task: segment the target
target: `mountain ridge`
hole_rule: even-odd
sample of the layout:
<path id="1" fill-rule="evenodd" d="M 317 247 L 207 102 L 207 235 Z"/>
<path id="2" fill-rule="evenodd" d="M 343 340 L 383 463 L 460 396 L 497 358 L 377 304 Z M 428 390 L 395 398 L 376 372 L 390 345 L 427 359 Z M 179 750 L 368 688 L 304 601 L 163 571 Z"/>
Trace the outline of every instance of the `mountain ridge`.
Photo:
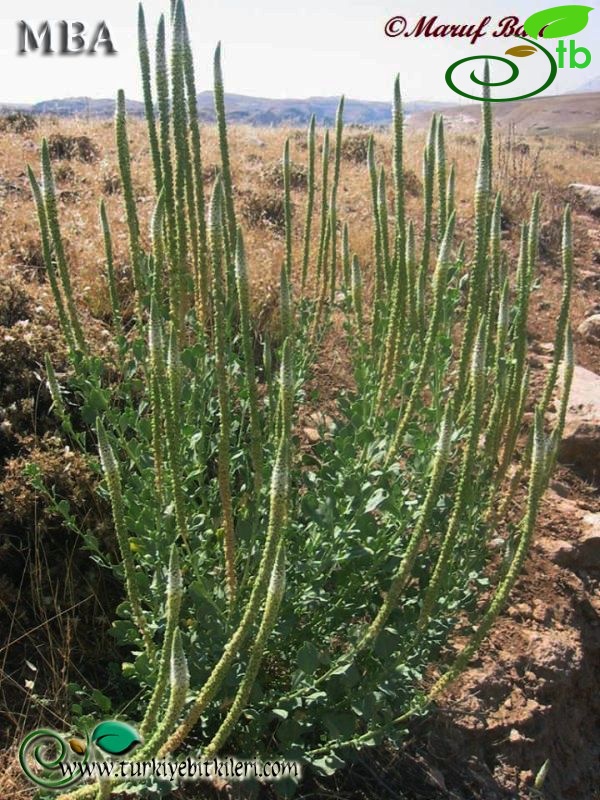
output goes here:
<path id="1" fill-rule="evenodd" d="M 581 132 L 598 134 L 600 130 L 600 76 L 583 86 L 597 87 L 595 91 L 585 92 L 583 88 L 560 95 L 540 96 L 526 100 L 495 104 L 495 118 L 500 124 L 515 123 L 533 133 L 541 133 L 554 130 L 570 133 Z M 225 96 L 226 115 L 229 123 L 265 127 L 306 127 L 313 113 L 318 125 L 334 125 L 339 97 L 317 96 L 302 98 L 278 99 L 232 93 Z M 107 98 L 72 97 L 51 99 L 32 104 L 0 104 L 0 113 L 19 111 L 36 115 L 51 115 L 63 117 L 109 118 L 114 115 L 115 100 Z M 480 103 L 465 103 L 414 101 L 403 104 L 409 125 L 419 127 L 428 123 L 431 112 L 442 112 L 451 124 L 468 124 L 479 120 Z M 347 98 L 345 102 L 344 118 L 347 125 L 384 126 L 391 123 L 391 104 L 387 102 L 362 100 Z M 207 124 L 215 122 L 213 91 L 202 91 L 197 97 L 199 119 Z M 130 115 L 141 118 L 144 113 L 144 103 L 134 100 L 127 100 L 127 110 Z"/>
<path id="2" fill-rule="evenodd" d="M 226 94 L 225 99 L 227 119 L 233 123 L 261 126 L 306 125 L 313 113 L 319 125 L 333 124 L 340 97 L 317 96 L 304 98 L 277 99 L 234 94 Z M 106 98 L 71 97 L 51 99 L 31 104 L 0 104 L 0 113 L 16 111 L 38 115 L 54 115 L 64 117 L 75 117 L 80 116 L 97 118 L 109 117 L 114 114 L 115 100 Z M 346 98 L 344 118 L 347 124 L 384 125 L 391 122 L 391 103 Z M 215 122 L 213 91 L 202 91 L 197 97 L 199 119 L 206 122 Z M 443 107 L 443 103 L 423 102 L 406 102 L 405 109 L 407 115 Z M 127 112 L 133 116 L 144 116 L 144 103 L 134 100 L 127 100 Z"/>

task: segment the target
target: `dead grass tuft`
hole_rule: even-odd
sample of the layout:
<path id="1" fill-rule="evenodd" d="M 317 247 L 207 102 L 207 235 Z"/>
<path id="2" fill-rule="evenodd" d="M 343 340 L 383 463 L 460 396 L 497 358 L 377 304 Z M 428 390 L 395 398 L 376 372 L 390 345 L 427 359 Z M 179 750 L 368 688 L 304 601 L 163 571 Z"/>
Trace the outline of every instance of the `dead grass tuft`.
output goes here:
<path id="1" fill-rule="evenodd" d="M 48 138 L 48 145 L 50 156 L 52 160 L 77 160 L 84 163 L 91 163 L 97 160 L 99 156 L 99 150 L 90 137 L 85 135 L 75 136 L 71 136 L 63 134 L 54 134 Z"/>
<path id="2" fill-rule="evenodd" d="M 36 129 L 38 124 L 35 118 L 29 114 L 21 112 L 14 112 L 0 117 L 0 132 L 10 132 L 18 134 L 22 134 Z"/>
<path id="3" fill-rule="evenodd" d="M 282 189 L 284 185 L 282 163 L 275 163 L 265 167 L 260 174 L 261 180 L 267 183 L 274 188 Z M 308 181 L 307 169 L 303 165 L 292 162 L 290 166 L 290 185 L 293 190 L 302 190 L 306 189 Z"/>
<path id="4" fill-rule="evenodd" d="M 280 193 L 274 193 L 270 192 L 258 194 L 248 189 L 241 196 L 241 209 L 243 217 L 251 227 L 265 226 L 270 228 L 278 234 L 282 235 L 285 231 L 285 215 L 284 202 Z"/>
<path id="5" fill-rule="evenodd" d="M 342 157 L 346 160 L 356 164 L 361 164 L 366 163 L 368 155 L 368 148 L 371 135 L 365 132 L 361 132 L 346 137 L 342 143 Z"/>

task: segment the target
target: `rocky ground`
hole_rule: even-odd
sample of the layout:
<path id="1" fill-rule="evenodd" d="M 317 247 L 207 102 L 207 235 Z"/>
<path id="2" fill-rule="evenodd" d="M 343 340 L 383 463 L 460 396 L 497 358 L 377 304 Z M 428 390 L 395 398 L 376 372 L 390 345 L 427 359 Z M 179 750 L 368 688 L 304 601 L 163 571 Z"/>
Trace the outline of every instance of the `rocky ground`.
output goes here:
<path id="1" fill-rule="evenodd" d="M 581 249 L 574 297 L 577 360 L 564 435 L 559 454 L 560 465 L 544 498 L 535 542 L 524 573 L 514 591 L 511 605 L 492 633 L 479 658 L 448 693 L 432 726 L 431 737 L 433 756 L 450 796 L 465 796 L 452 793 L 450 787 L 464 777 L 465 752 L 470 754 L 472 796 L 489 799 L 528 797 L 534 777 L 548 758 L 551 762 L 542 797 L 554 800 L 593 800 L 600 797 L 600 495 L 598 491 L 600 468 L 600 329 L 599 323 L 600 277 L 598 202 L 600 187 L 587 187 L 582 194 L 578 186 L 574 193 L 583 201 L 578 208 L 577 225 L 587 238 L 587 247 Z M 552 291 L 543 290 L 551 274 L 543 267 L 542 293 L 551 306 L 540 308 L 540 319 L 534 319 L 529 332 L 532 343 L 531 366 L 541 372 L 548 365 L 553 346 L 539 338 L 546 333 L 545 315 L 557 313 Z"/>

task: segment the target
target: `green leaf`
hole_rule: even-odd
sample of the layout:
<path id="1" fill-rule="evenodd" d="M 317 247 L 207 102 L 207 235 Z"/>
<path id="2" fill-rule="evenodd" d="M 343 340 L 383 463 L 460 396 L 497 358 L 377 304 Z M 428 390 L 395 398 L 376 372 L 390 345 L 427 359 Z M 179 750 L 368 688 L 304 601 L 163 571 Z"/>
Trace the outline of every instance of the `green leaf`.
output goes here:
<path id="1" fill-rule="evenodd" d="M 87 398 L 87 400 L 81 409 L 82 417 L 87 424 L 92 424 L 100 413 L 107 411 L 108 405 L 106 394 L 97 388 L 93 388 Z"/>
<path id="2" fill-rule="evenodd" d="M 386 492 L 382 489 L 378 489 L 371 497 L 368 502 L 365 509 L 366 513 L 372 512 L 381 505 L 381 503 L 385 500 L 387 496 Z"/>
<path id="3" fill-rule="evenodd" d="M 103 712 L 108 713 L 111 708 L 111 701 L 108 697 L 98 690 L 93 690 L 91 697 L 92 700 Z"/>
<path id="4" fill-rule="evenodd" d="M 339 677 L 346 686 L 350 688 L 358 683 L 360 675 L 354 662 L 353 662 L 343 664 L 331 672 L 331 678 Z"/>
<path id="5" fill-rule="evenodd" d="M 335 773 L 336 771 L 344 766 L 344 761 L 334 754 L 330 754 L 312 761 L 312 765 L 317 771 L 326 776 L 329 776 Z"/>
<path id="6" fill-rule="evenodd" d="M 137 744 L 141 743 L 141 739 L 137 731 L 131 726 L 123 722 L 113 720 L 103 722 L 96 726 L 92 734 L 92 742 L 105 752 L 114 755 L 122 755 L 131 751 Z"/>
<path id="7" fill-rule="evenodd" d="M 324 715 L 324 721 L 328 729 L 330 735 L 332 739 L 345 740 L 353 736 L 355 732 L 356 719 L 354 714 L 348 713 L 335 712 Z"/>
<path id="8" fill-rule="evenodd" d="M 308 675 L 312 675 L 315 671 L 318 665 L 318 650 L 311 642 L 305 642 L 298 651 L 297 656 L 297 663 L 300 670 Z"/>
<path id="9" fill-rule="evenodd" d="M 589 13 L 593 8 L 581 5 L 562 5 L 542 10 L 533 14 L 525 21 L 524 26 L 526 33 L 533 38 L 538 38 L 541 34 L 544 39 L 568 37 L 580 32 L 587 26 Z"/>

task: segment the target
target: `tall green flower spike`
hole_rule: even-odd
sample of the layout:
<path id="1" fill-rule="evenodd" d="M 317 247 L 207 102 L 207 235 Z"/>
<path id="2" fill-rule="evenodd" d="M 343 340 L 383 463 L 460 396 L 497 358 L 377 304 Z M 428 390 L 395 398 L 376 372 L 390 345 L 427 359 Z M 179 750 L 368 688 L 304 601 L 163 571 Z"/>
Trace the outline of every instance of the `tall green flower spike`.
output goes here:
<path id="1" fill-rule="evenodd" d="M 467 304 L 467 309 L 460 354 L 459 369 L 457 384 L 457 397 L 463 398 L 467 379 L 469 358 L 477 330 L 484 297 L 487 280 L 486 272 L 487 268 L 488 211 L 489 199 L 489 146 L 485 137 L 482 144 L 476 184 L 475 203 L 476 231 L 474 265 L 470 274 Z"/>
<path id="2" fill-rule="evenodd" d="M 163 643 L 160 653 L 156 680 L 148 706 L 139 730 L 142 737 L 145 739 L 156 723 L 157 716 L 164 699 L 165 692 L 169 678 L 170 661 L 174 647 L 174 638 L 177 630 L 183 594 L 183 583 L 177 546 L 173 545 L 171 549 L 167 577 L 166 610 L 166 622 Z"/>
<path id="3" fill-rule="evenodd" d="M 490 193 L 492 191 L 493 165 L 493 129 L 492 104 L 490 101 L 491 94 L 490 81 L 490 63 L 487 58 L 484 63 L 483 85 L 482 121 L 483 135 L 487 145 L 488 156 L 487 181 Z"/>
<path id="4" fill-rule="evenodd" d="M 250 315 L 250 306 L 247 268 L 245 251 L 241 229 L 238 229 L 236 252 L 236 270 L 237 288 L 240 316 L 240 323 L 250 410 L 250 424 L 251 456 L 254 472 L 254 485 L 256 501 L 258 501 L 262 485 L 262 475 L 263 467 L 261 421 L 259 409 L 258 391 L 254 361 Z"/>
<path id="5" fill-rule="evenodd" d="M 444 132 L 443 117 L 440 115 L 437 122 L 435 140 L 435 151 L 436 171 L 438 186 L 438 198 L 439 202 L 438 211 L 438 227 L 440 231 L 444 231 L 447 217 L 447 198 L 446 194 L 447 190 L 446 180 L 446 162 Z"/>
<path id="6" fill-rule="evenodd" d="M 225 210 L 227 237 L 233 248 L 236 235 L 236 223 L 233 196 L 233 189 L 227 133 L 223 80 L 221 61 L 221 45 L 219 41 L 214 56 L 214 100 L 217 120 L 221 161 L 221 171 L 225 201 Z"/>
<path id="7" fill-rule="evenodd" d="M 219 178 L 214 185 L 210 208 L 210 229 L 212 264 L 214 281 L 213 296 L 214 302 L 215 356 L 220 416 L 218 455 L 218 482 L 221 501 L 225 566 L 227 590 L 230 606 L 235 603 L 237 584 L 235 565 L 235 548 L 233 511 L 230 478 L 230 394 L 226 351 L 225 289 L 223 269 L 222 239 L 223 235 L 222 186 Z"/>
<path id="8" fill-rule="evenodd" d="M 394 84 L 393 117 L 393 171 L 395 195 L 396 236 L 399 237 L 400 246 L 404 248 L 406 235 L 405 224 L 405 203 L 404 168 L 403 155 L 404 151 L 403 134 L 403 128 L 404 124 L 400 83 L 400 76 L 397 74 Z"/>
<path id="9" fill-rule="evenodd" d="M 283 170 L 284 202 L 285 230 L 285 269 L 289 280 L 291 280 L 292 272 L 292 215 L 290 166 L 290 146 L 289 139 L 285 140 L 282 164 Z"/>
<path id="10" fill-rule="evenodd" d="M 192 50 L 185 15 L 185 9 L 182 3 L 184 47 L 184 71 L 188 104 L 188 121 L 190 128 L 190 132 L 193 166 L 194 194 L 196 205 L 196 213 L 198 252 L 198 274 L 196 278 L 195 296 L 197 315 L 204 325 L 208 327 L 210 316 L 209 281 L 208 266 L 208 240 L 205 201 L 203 185 L 203 175 L 201 141 L 198 119 L 197 94 Z"/>
<path id="11" fill-rule="evenodd" d="M 416 242 L 414 223 L 410 219 L 406 242 L 406 277 L 407 283 L 408 305 L 409 329 L 411 333 L 417 333 L 419 322 L 418 278 L 417 265 Z"/>
<path id="12" fill-rule="evenodd" d="M 188 139 L 186 115 L 185 86 L 183 78 L 184 60 L 184 26 L 182 5 L 181 0 L 177 0 L 174 11 L 172 30 L 171 73 L 171 112 L 175 159 L 175 198 L 177 258 L 173 268 L 173 292 L 171 300 L 171 318 L 176 324 L 180 344 L 183 344 L 184 328 L 184 287 L 187 269 L 188 249 L 188 227 L 186 213 L 186 201 L 188 205 L 187 210 L 190 217 L 190 231 L 197 261 L 197 237 L 194 201 L 194 189 L 190 172 L 191 168 L 187 143 Z M 191 197 L 189 197 L 187 189 L 191 189 Z"/>
<path id="13" fill-rule="evenodd" d="M 326 250 L 325 246 L 328 221 L 328 185 L 330 146 L 329 130 L 325 130 L 322 152 L 322 170 L 320 227 L 316 277 L 318 286 L 320 286 L 324 260 L 326 256 Z"/>
<path id="14" fill-rule="evenodd" d="M 294 390 L 293 355 L 292 342 L 288 339 L 283 345 L 280 378 L 280 405 L 282 412 L 281 434 L 271 479 L 269 524 L 257 573 L 250 596 L 238 625 L 225 646 L 221 657 L 198 693 L 190 710 L 182 722 L 169 738 L 159 752 L 162 757 L 178 748 L 197 722 L 209 703 L 213 700 L 226 677 L 241 647 L 249 635 L 258 614 L 274 565 L 287 518 L 289 498 L 291 445 L 291 424 Z"/>
<path id="15" fill-rule="evenodd" d="M 190 684 L 190 676 L 181 636 L 181 631 L 176 629 L 172 638 L 172 647 L 170 652 L 169 675 L 169 684 L 170 688 L 169 701 L 163 717 L 159 721 L 151 738 L 134 756 L 134 761 L 138 762 L 154 756 L 159 750 L 178 721 L 186 702 Z"/>
<path id="16" fill-rule="evenodd" d="M 363 315 L 362 282 L 362 276 L 358 256 L 355 254 L 352 259 L 352 297 L 353 307 L 359 331 L 362 331 L 364 322 Z"/>
<path id="17" fill-rule="evenodd" d="M 345 99 L 343 95 L 339 102 L 336 114 L 335 135 L 335 149 L 334 170 L 331 194 L 330 214 L 331 248 L 330 289 L 330 301 L 332 305 L 334 301 L 337 281 L 337 196 L 339 185 L 342 150 L 343 128 L 343 119 Z"/>
<path id="18" fill-rule="evenodd" d="M 54 368 L 51 361 L 48 353 L 45 353 L 44 359 L 46 372 L 47 384 L 51 397 L 55 413 L 62 419 L 66 417 L 66 410 Z"/>
<path id="19" fill-rule="evenodd" d="M 432 468 L 428 491 L 424 502 L 421 508 L 419 519 L 405 549 L 400 565 L 395 573 L 385 598 L 375 618 L 368 628 L 357 646 L 357 650 L 362 650 L 373 643 L 382 631 L 390 615 L 396 606 L 409 579 L 429 522 L 430 515 L 438 499 L 439 488 L 445 469 L 448 457 L 453 426 L 452 415 L 452 402 L 448 402 L 444 416 Z"/>
<path id="20" fill-rule="evenodd" d="M 284 340 L 291 336 L 293 332 L 293 310 L 291 288 L 287 272 L 284 265 L 281 270 L 280 283 L 280 308 L 282 336 Z"/>
<path id="21" fill-rule="evenodd" d="M 37 211 L 45 267 L 53 298 L 57 311 L 60 327 L 68 347 L 72 351 L 78 349 L 77 336 L 72 323 L 70 315 L 67 311 L 59 283 L 60 278 L 57 274 L 56 267 L 53 259 L 49 228 L 45 205 L 39 185 L 31 167 L 28 167 L 28 174 Z"/>
<path id="22" fill-rule="evenodd" d="M 164 15 L 160 16 L 157 30 L 155 58 L 156 62 L 156 78 L 157 100 L 159 115 L 159 138 L 162 178 L 162 189 L 164 193 L 165 211 L 165 225 L 168 257 L 169 263 L 169 299 L 171 303 L 177 303 L 176 271 L 177 267 L 177 236 L 173 169 L 171 151 L 171 124 L 170 115 L 171 103 L 169 89 L 169 75 L 167 61 L 165 24 Z"/>
<path id="23" fill-rule="evenodd" d="M 247 703 L 253 686 L 257 678 L 264 654 L 268 638 L 277 620 L 279 609 L 285 592 L 285 549 L 283 543 L 280 543 L 270 579 L 261 622 L 250 652 L 247 668 L 228 713 L 215 735 L 202 753 L 203 758 L 209 759 L 215 756 L 229 738 Z"/>
<path id="24" fill-rule="evenodd" d="M 391 294 L 393 282 L 392 263 L 389 246 L 388 211 L 387 202 L 386 181 L 385 170 L 382 166 L 379 172 L 377 196 L 378 208 L 379 236 L 381 251 L 384 285 L 387 295 Z"/>
<path id="25" fill-rule="evenodd" d="M 431 367 L 431 358 L 435 345 L 436 337 L 442 317 L 444 296 L 446 289 L 446 278 L 455 227 L 455 215 L 453 214 L 449 219 L 444 238 L 439 254 L 434 281 L 434 301 L 429 325 L 421 359 L 414 381 L 412 389 L 404 410 L 386 454 L 385 461 L 387 467 L 396 456 L 412 417 L 415 406 L 419 399 L 428 371 Z"/>
<path id="26" fill-rule="evenodd" d="M 446 211 L 449 216 L 455 209 L 456 178 L 455 165 L 451 164 L 446 191 Z"/>
<path id="27" fill-rule="evenodd" d="M 174 504 L 177 531 L 189 552 L 190 546 L 185 501 L 180 474 L 180 434 L 179 409 L 173 407 L 173 400 L 177 398 L 178 388 L 176 338 L 171 332 L 169 344 L 169 367 L 168 372 L 165 360 L 162 328 L 157 305 L 153 297 L 150 310 L 149 341 L 150 361 L 156 396 L 160 398 L 160 407 L 163 415 L 167 462 L 167 477 Z M 159 452 L 155 451 L 155 463 L 161 460 L 162 447 Z M 157 430 L 161 428 L 159 417 L 154 423 Z M 156 406 L 158 415 L 161 413 Z"/>
<path id="28" fill-rule="evenodd" d="M 346 291 L 350 288 L 352 281 L 351 272 L 352 274 L 349 235 L 349 229 L 347 221 L 343 226 L 342 235 L 342 256 L 343 276 L 344 288 Z"/>
<path id="29" fill-rule="evenodd" d="M 315 191 L 315 155 L 316 151 L 315 134 L 315 127 L 316 123 L 315 116 L 313 113 L 309 124 L 307 145 L 308 151 L 307 188 L 306 215 L 304 231 L 304 237 L 301 284 L 303 291 L 307 281 L 311 247 L 311 238 Z"/>
<path id="30" fill-rule="evenodd" d="M 107 279 L 112 316 L 113 325 L 117 336 L 123 337 L 123 324 L 118 294 L 117 289 L 113 255 L 112 238 L 108 218 L 104 201 L 101 201 L 100 208 L 100 216 L 104 242 L 107 274 Z"/>
<path id="31" fill-rule="evenodd" d="M 369 138 L 367 157 L 367 161 L 371 187 L 372 207 L 372 216 L 373 246 L 375 266 L 375 300 L 377 301 L 383 296 L 384 278 L 384 272 L 379 217 L 378 187 L 377 170 L 375 158 L 375 146 L 373 134 Z M 374 313 L 374 327 L 376 316 Z"/>
<path id="32" fill-rule="evenodd" d="M 571 210 L 569 205 L 564 210 L 562 233 L 562 255 L 563 289 L 559 314 L 554 342 L 553 362 L 545 383 L 544 392 L 541 403 L 543 410 L 547 409 L 558 374 L 559 362 L 565 351 L 565 341 L 568 329 L 573 276 L 573 250 Z"/>
<path id="33" fill-rule="evenodd" d="M 135 568 L 129 541 L 125 519 L 120 473 L 116 459 L 101 420 L 98 417 L 96 425 L 99 453 L 109 493 L 112 508 L 114 525 L 124 570 L 127 595 L 131 608 L 131 615 L 141 635 L 147 655 L 152 660 L 155 650 L 142 609 Z"/>
<path id="34" fill-rule="evenodd" d="M 139 326 L 142 322 L 145 293 L 142 262 L 143 257 L 140 242 L 139 223 L 133 187 L 131 172 L 131 158 L 127 131 L 125 97 L 124 91 L 120 90 L 117 99 L 115 123 L 118 158 L 126 215 L 129 239 L 130 254 L 136 299 L 136 310 Z"/>
<path id="35" fill-rule="evenodd" d="M 159 147 L 156 126 L 151 84 L 150 58 L 144 10 L 141 2 L 138 7 L 138 50 L 142 80 L 145 114 L 147 125 L 153 168 L 155 187 L 157 195 L 161 192 L 163 181 Z"/>
<path id="36" fill-rule="evenodd" d="M 64 306 L 68 319 L 68 325 L 73 337 L 76 348 L 82 352 L 86 352 L 86 346 L 78 313 L 75 304 L 71 281 L 59 223 L 56 199 L 56 194 L 47 141 L 44 139 L 42 143 L 41 161 L 43 182 L 42 191 L 43 196 L 45 217 L 50 235 L 64 299 Z"/>

